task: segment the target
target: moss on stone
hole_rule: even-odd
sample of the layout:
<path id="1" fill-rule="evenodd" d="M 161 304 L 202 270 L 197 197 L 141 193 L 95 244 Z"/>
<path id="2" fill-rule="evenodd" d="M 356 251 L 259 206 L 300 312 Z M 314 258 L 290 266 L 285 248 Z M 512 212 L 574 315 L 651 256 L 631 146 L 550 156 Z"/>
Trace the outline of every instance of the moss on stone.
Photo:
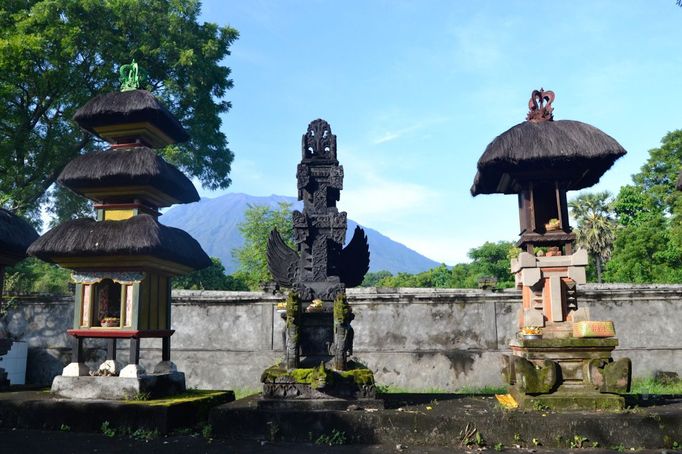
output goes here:
<path id="1" fill-rule="evenodd" d="M 339 376 L 347 380 L 352 380 L 358 385 L 370 385 L 374 384 L 374 379 L 373 372 L 368 369 L 355 369 L 351 370 L 343 371 L 338 371 Z"/>
<path id="2" fill-rule="evenodd" d="M 351 314 L 352 310 L 349 304 L 348 304 L 345 292 L 340 292 L 336 297 L 334 301 L 333 310 L 333 316 L 335 324 L 342 324 L 346 322 Z"/>
<path id="3" fill-rule="evenodd" d="M 161 406 L 168 407 L 189 402 L 194 402 L 203 400 L 212 401 L 216 399 L 226 398 L 234 394 L 230 391 L 200 390 L 187 390 L 186 392 L 172 396 L 157 399 L 143 400 L 124 400 L 123 403 L 130 404 L 148 406 Z"/>
<path id="4" fill-rule="evenodd" d="M 270 367 L 263 372 L 261 378 L 261 382 L 266 383 L 273 383 L 277 381 L 288 381 L 299 384 L 307 384 L 316 389 L 320 389 L 328 385 L 332 385 L 335 383 L 352 382 L 359 386 L 374 384 L 374 379 L 373 372 L 366 368 L 357 368 L 344 371 L 336 371 L 325 367 L 323 362 L 317 368 L 296 368 L 289 371 L 283 368 L 278 364 Z"/>

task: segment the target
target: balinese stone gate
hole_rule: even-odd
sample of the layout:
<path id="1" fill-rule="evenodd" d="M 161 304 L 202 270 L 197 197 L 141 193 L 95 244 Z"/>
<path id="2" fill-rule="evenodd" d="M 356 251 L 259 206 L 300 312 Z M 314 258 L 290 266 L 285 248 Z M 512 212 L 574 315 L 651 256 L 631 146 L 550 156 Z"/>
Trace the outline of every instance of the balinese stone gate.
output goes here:
<path id="1" fill-rule="evenodd" d="M 523 304 L 518 313 L 518 335 L 510 344 L 512 355 L 505 355 L 504 377 L 520 406 L 540 404 L 554 408 L 599 409 L 624 407 L 624 399 L 617 394 L 626 392 L 630 387 L 631 364 L 627 357 L 614 362 L 610 354 L 618 344 L 612 321 L 591 321 L 588 308 L 578 307 L 577 286 L 586 282 L 587 253 L 582 248 L 573 253 L 574 234 L 569 224 L 566 192 L 592 186 L 625 151 L 615 140 L 596 128 L 577 121 L 553 121 L 554 92 L 541 90 L 533 91 L 529 104 L 530 111 L 525 122 L 515 126 L 493 140 L 488 146 L 478 163 L 478 172 L 471 190 L 472 195 L 496 193 L 518 194 L 521 233 L 517 246 L 522 248 L 518 258 L 512 260 L 511 269 L 515 275 L 517 288 L 522 289 Z"/>
<path id="2" fill-rule="evenodd" d="M 46 233 L 30 246 L 29 254 L 73 270 L 72 277 L 75 283 L 75 305 L 73 327 L 67 333 L 74 338 L 72 361 L 53 382 L 52 391 L 63 397 L 84 398 L 125 399 L 138 392 L 156 395 L 171 394 L 185 390 L 185 378 L 171 360 L 171 277 L 210 265 L 210 260 L 196 240 L 182 230 L 165 226 L 158 222 L 159 208 L 200 200 L 191 181 L 175 167 L 165 162 L 153 149 L 188 140 L 189 136 L 182 126 L 151 93 L 137 88 L 139 83 L 137 66 L 134 62 L 121 68 L 122 91 L 104 94 L 93 98 L 76 112 L 74 119 L 82 128 L 111 144 L 109 149 L 79 156 L 67 164 L 58 178 L 58 182 L 76 193 L 94 201 L 98 219 L 78 219 L 65 222 Z M 83 340 L 90 338 L 107 339 L 107 357 L 97 370 L 91 373 L 83 358 Z M 162 338 L 161 359 L 150 374 L 140 364 L 140 341 L 147 338 Z M 130 339 L 130 363 L 123 368 L 117 358 L 117 340 Z"/>
<path id="3" fill-rule="evenodd" d="M 26 251 L 29 246 L 38 236 L 34 228 L 21 218 L 4 209 L 0 208 L 0 318 L 4 312 L 3 294 L 5 267 L 14 265 L 21 260 L 26 257 Z M 12 341 L 6 338 L 6 333 L 0 333 L 0 356 L 6 355 L 12 346 Z M 6 388 L 9 384 L 6 371 L 0 366 L 0 389 Z"/>
<path id="4" fill-rule="evenodd" d="M 302 159 L 297 169 L 298 198 L 303 201 L 303 212 L 293 211 L 295 251 L 286 244 L 277 230 L 271 232 L 267 249 L 268 266 L 276 282 L 291 289 L 281 315 L 286 320 L 284 362 L 265 371 L 262 378 L 264 398 L 306 399 L 335 397 L 373 399 L 375 395 L 373 374 L 368 368 L 348 359 L 353 352 L 353 329 L 351 325 L 354 316 L 345 294 L 345 289 L 359 285 L 369 267 L 369 249 L 364 231 L 358 226 L 349 244 L 344 249 L 343 244 L 346 236 L 347 216 L 345 212 L 339 212 L 336 205 L 343 187 L 343 169 L 337 159 L 336 138 L 326 120 L 317 119 L 309 124 L 307 132 L 302 136 Z"/>

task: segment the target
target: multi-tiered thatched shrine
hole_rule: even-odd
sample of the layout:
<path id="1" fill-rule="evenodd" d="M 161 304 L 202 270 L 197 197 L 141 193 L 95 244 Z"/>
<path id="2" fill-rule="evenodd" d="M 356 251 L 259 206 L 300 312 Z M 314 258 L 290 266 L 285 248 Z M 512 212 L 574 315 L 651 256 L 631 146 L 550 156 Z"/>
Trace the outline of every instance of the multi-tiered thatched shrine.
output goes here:
<path id="1" fill-rule="evenodd" d="M 21 218 L 4 209 L 0 208 L 0 307 L 2 309 L 5 268 L 13 265 L 26 257 L 26 251 L 29 246 L 38 236 L 34 228 Z M 3 337 L 3 333 L 0 333 L 0 356 L 7 354 L 12 345 L 12 341 Z M 9 385 L 6 371 L 0 367 L 0 390 Z"/>
<path id="2" fill-rule="evenodd" d="M 81 127 L 111 144 L 107 150 L 85 154 L 68 163 L 58 178 L 59 183 L 77 193 L 94 201 L 98 219 L 79 219 L 66 222 L 46 233 L 31 246 L 29 254 L 73 270 L 73 279 L 76 285 L 73 329 L 67 331 L 74 339 L 72 361 L 54 381 L 52 390 L 67 397 L 123 398 L 133 390 L 162 394 L 184 389 L 184 377 L 170 360 L 171 318 L 171 277 L 209 266 L 210 259 L 195 240 L 186 232 L 159 224 L 159 209 L 174 204 L 198 201 L 199 197 L 191 181 L 181 172 L 158 155 L 153 149 L 188 140 L 188 135 L 179 123 L 151 93 L 137 88 L 125 91 L 103 94 L 92 99 L 76 112 L 74 119 Z M 73 381 L 91 374 L 83 355 L 83 339 L 104 338 L 108 344 L 106 360 L 96 373 L 100 375 L 115 375 L 130 382 L 115 389 L 105 380 L 112 377 L 90 377 L 86 380 Z M 161 338 L 161 360 L 150 374 L 140 364 L 140 341 L 147 338 Z M 129 364 L 122 369 L 116 359 L 117 340 L 128 339 L 130 343 Z"/>
<path id="3" fill-rule="evenodd" d="M 617 394 L 629 389 L 631 367 L 629 358 L 613 361 L 611 353 L 618 344 L 612 322 L 591 320 L 588 307 L 578 307 L 577 285 L 586 283 L 587 252 L 582 249 L 573 252 L 575 236 L 569 224 L 566 191 L 587 188 L 597 183 L 606 170 L 626 152 L 618 142 L 597 128 L 578 121 L 553 120 L 553 91 L 533 90 L 527 120 L 502 133 L 489 144 L 478 163 L 478 172 L 471 190 L 472 195 L 497 193 L 518 195 L 518 202 L 521 232 L 517 245 L 523 250 L 511 264 L 518 288 L 522 289 L 523 303 L 518 314 L 518 336 L 511 342 L 512 356 L 505 356 L 505 377 L 510 386 L 512 394 L 522 406 L 539 404 L 555 408 L 583 408 L 588 409 L 623 408 L 623 398 Z"/>

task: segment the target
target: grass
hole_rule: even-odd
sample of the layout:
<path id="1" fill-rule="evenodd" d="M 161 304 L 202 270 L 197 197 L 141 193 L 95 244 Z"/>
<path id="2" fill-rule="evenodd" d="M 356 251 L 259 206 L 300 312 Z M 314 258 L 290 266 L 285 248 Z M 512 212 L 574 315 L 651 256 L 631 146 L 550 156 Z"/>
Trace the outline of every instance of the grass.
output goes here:
<path id="1" fill-rule="evenodd" d="M 668 395 L 682 395 L 682 380 L 677 381 L 669 384 L 664 384 L 657 381 L 652 378 L 645 378 L 643 379 L 634 379 L 631 388 L 630 394 L 645 394 Z"/>

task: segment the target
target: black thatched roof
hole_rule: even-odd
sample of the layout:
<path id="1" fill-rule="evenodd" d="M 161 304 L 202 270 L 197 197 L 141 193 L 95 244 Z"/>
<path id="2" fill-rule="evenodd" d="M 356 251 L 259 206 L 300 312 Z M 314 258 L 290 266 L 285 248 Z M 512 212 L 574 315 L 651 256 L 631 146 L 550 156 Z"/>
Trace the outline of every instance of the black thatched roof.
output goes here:
<path id="1" fill-rule="evenodd" d="M 512 194 L 520 191 L 519 181 L 532 175 L 537 179 L 545 177 L 564 181 L 567 190 L 576 190 L 594 185 L 616 160 L 626 153 L 625 149 L 613 138 L 593 126 L 578 121 L 560 120 L 537 122 L 526 121 L 511 128 L 494 139 L 488 146 L 478 162 L 478 170 L 471 191 L 472 195 L 498 193 Z"/>
<path id="2" fill-rule="evenodd" d="M 94 127 L 141 122 L 149 122 L 162 131 L 176 142 L 183 142 L 189 140 L 189 135 L 171 113 L 149 92 L 145 90 L 130 90 L 130 91 L 106 93 L 93 98 L 77 110 L 73 118 L 80 126 L 96 135 Z"/>
<path id="3" fill-rule="evenodd" d="M 151 186 L 161 191 L 182 203 L 191 203 L 199 200 L 199 196 L 192 182 L 179 170 L 174 166 L 166 162 L 152 149 L 145 147 L 110 149 L 103 151 L 96 151 L 77 157 L 66 165 L 58 178 L 58 182 L 78 193 L 83 189 L 102 187 Z"/>
<path id="4" fill-rule="evenodd" d="M 4 209 L 0 208 L 0 256 L 10 256 L 19 259 L 25 257 L 26 251 L 30 244 L 38 238 L 38 235 L 33 227 L 21 218 Z"/>
<path id="5" fill-rule="evenodd" d="M 33 243 L 28 250 L 29 254 L 49 262 L 55 258 L 63 257 L 146 256 L 150 256 L 180 264 L 196 269 L 200 269 L 211 265 L 211 261 L 196 240 L 183 230 L 159 224 L 153 216 L 142 214 L 123 221 L 97 221 L 90 219 L 81 219 L 68 221 L 50 230 Z"/>

